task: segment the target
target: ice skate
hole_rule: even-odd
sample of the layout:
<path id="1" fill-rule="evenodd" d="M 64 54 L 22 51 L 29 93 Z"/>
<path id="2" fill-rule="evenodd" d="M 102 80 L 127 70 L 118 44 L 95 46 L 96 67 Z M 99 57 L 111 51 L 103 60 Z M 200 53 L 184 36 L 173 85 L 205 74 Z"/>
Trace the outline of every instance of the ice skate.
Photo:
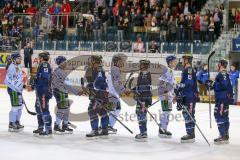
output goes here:
<path id="1" fill-rule="evenodd" d="M 181 143 L 194 143 L 195 141 L 195 134 L 194 133 L 192 134 L 188 134 L 182 137 L 181 139 Z"/>
<path id="2" fill-rule="evenodd" d="M 172 137 L 172 133 L 166 130 L 160 128 L 159 131 L 158 137 L 159 136 L 161 138 L 171 138 Z"/>
<path id="3" fill-rule="evenodd" d="M 60 135 L 64 134 L 64 130 L 61 129 L 59 125 L 55 124 L 54 125 L 54 134 L 59 135 Z"/>
<path id="4" fill-rule="evenodd" d="M 108 126 L 108 133 L 111 134 L 117 134 L 117 129 L 113 128 L 112 126 Z"/>
<path id="5" fill-rule="evenodd" d="M 147 137 L 148 139 L 147 133 L 139 133 L 141 134 L 137 134 L 135 137 L 135 140 L 138 142 L 147 142 Z"/>
<path id="6" fill-rule="evenodd" d="M 89 139 L 97 139 L 99 135 L 98 130 L 92 130 L 90 133 L 86 134 L 86 138 Z"/>
<path id="7" fill-rule="evenodd" d="M 214 139 L 214 144 L 218 145 L 225 144 L 229 144 L 229 135 L 226 135 L 222 136 L 221 138 L 221 136 L 218 138 Z"/>

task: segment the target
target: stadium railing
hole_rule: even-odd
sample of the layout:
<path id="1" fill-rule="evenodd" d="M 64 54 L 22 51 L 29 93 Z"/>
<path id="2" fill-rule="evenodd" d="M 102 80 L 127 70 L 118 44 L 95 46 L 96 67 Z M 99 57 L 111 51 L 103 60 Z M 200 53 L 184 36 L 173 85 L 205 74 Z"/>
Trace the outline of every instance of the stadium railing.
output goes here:
<path id="1" fill-rule="evenodd" d="M 133 46 L 134 42 L 128 41 L 119 42 L 113 41 L 103 42 L 105 41 L 51 41 L 45 40 L 47 41 L 42 41 L 38 40 L 34 45 L 34 49 L 38 50 L 71 51 L 82 51 L 103 52 L 134 52 L 133 50 Z M 203 43 L 199 42 L 194 42 L 196 43 L 156 43 L 157 47 L 156 54 L 158 53 L 179 54 L 183 54 L 187 52 L 194 54 L 205 55 L 209 54 L 209 53 L 212 48 L 213 44 L 207 42 Z M 151 42 L 145 42 L 144 44 L 146 53 L 152 52 L 151 51 Z"/>

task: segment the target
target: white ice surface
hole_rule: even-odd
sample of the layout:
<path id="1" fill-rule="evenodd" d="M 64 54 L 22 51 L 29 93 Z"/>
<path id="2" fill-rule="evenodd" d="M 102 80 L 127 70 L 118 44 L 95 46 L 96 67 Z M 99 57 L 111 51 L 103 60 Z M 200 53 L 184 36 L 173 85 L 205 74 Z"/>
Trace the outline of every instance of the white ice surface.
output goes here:
<path id="1" fill-rule="evenodd" d="M 174 120 L 170 122 L 169 129 L 173 134 L 173 139 L 162 139 L 158 138 L 158 126 L 152 121 L 148 123 L 148 133 L 149 137 L 148 142 L 135 142 L 134 137 L 138 132 L 138 125 L 135 117 L 132 122 L 128 119 L 124 122 L 128 127 L 134 131 L 133 136 L 119 124 L 117 123 L 118 134 L 116 135 L 109 136 L 109 139 L 86 140 L 85 135 L 90 129 L 89 121 L 79 122 L 74 122 L 78 126 L 73 135 L 66 135 L 60 136 L 55 135 L 50 139 L 41 139 L 33 136 L 32 132 L 37 126 L 36 117 L 27 114 L 25 108 L 22 117 L 22 122 L 25 126 L 25 130 L 20 133 L 10 133 L 7 131 L 8 123 L 8 115 L 10 108 L 10 101 L 6 89 L 0 89 L 0 160 L 48 160 L 52 159 L 59 160 L 70 160 L 74 159 L 85 160 L 121 160 L 125 159 L 130 160 L 153 160 L 151 159 L 161 160 L 220 160 L 224 159 L 229 160 L 240 160 L 240 140 L 239 136 L 240 126 L 240 106 L 231 106 L 230 111 L 230 119 L 231 123 L 230 130 L 230 145 L 225 145 L 217 146 L 213 144 L 213 139 L 219 136 L 213 116 L 213 127 L 211 130 L 209 127 L 208 104 L 202 104 L 198 103 L 196 107 L 196 118 L 197 122 L 211 144 L 211 147 L 208 146 L 197 130 L 196 133 L 196 142 L 193 144 L 180 144 L 180 137 L 185 134 L 185 128 L 181 116 L 180 120 Z M 75 113 L 82 113 L 87 111 L 88 101 L 87 97 L 82 97 L 70 96 L 74 102 L 72 106 L 71 111 Z M 29 108 L 34 111 L 35 96 L 34 92 L 24 92 L 23 95 Z M 122 103 L 122 112 L 124 116 L 126 112 L 130 114 L 135 112 L 135 107 L 129 107 L 124 103 Z M 153 113 L 157 113 L 160 108 L 160 104 L 158 103 L 149 110 Z M 55 105 L 55 99 L 50 100 L 51 112 L 55 120 L 53 109 Z M 173 115 L 180 116 L 180 112 L 177 112 L 174 107 Z"/>

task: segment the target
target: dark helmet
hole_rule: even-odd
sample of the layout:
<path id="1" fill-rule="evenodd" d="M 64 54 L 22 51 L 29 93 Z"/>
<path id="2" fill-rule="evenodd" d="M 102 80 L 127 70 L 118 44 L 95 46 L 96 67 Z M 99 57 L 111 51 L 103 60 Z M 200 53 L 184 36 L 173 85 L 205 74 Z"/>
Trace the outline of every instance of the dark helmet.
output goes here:
<path id="1" fill-rule="evenodd" d="M 183 55 L 182 58 L 184 59 L 186 59 L 190 62 L 188 63 L 192 63 L 193 58 L 192 54 L 186 53 L 188 54 Z"/>
<path id="2" fill-rule="evenodd" d="M 44 61 L 48 61 L 50 57 L 50 56 L 49 52 L 41 52 L 43 53 L 39 53 L 38 57 L 39 55 L 39 58 L 43 58 Z"/>
<path id="3" fill-rule="evenodd" d="M 167 64 L 169 65 L 170 62 L 176 59 L 176 57 L 174 56 L 168 56 L 166 59 Z"/>
<path id="4" fill-rule="evenodd" d="M 102 61 L 102 58 L 104 58 L 100 55 L 92 55 L 91 58 L 92 62 L 99 63 L 103 62 Z"/>
<path id="5" fill-rule="evenodd" d="M 122 57 L 119 55 L 115 55 L 114 57 L 113 55 L 112 61 L 115 66 L 118 62 L 118 61 L 122 60 Z"/>
<path id="6" fill-rule="evenodd" d="M 58 56 L 55 61 L 55 62 L 57 65 L 61 65 L 62 63 L 66 61 L 66 57 L 62 56 Z"/>
<path id="7" fill-rule="evenodd" d="M 225 68 L 227 68 L 228 63 L 227 60 L 223 59 L 219 61 L 219 64 Z"/>
<path id="8" fill-rule="evenodd" d="M 18 58 L 21 58 L 21 56 L 17 51 L 15 54 L 14 52 L 11 56 L 12 61 L 14 61 Z"/>
<path id="9" fill-rule="evenodd" d="M 148 68 L 150 65 L 150 61 L 148 60 L 141 60 L 139 61 L 140 65 L 144 65 L 145 66 Z"/>

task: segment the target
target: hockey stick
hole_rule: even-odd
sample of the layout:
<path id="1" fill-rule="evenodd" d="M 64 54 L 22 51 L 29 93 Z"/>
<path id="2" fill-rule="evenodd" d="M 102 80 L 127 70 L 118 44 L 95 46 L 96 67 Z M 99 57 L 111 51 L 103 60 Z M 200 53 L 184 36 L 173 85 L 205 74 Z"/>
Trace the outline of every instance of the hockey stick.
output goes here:
<path id="1" fill-rule="evenodd" d="M 212 128 L 212 117 L 211 108 L 212 110 L 211 103 L 211 96 L 210 91 L 211 93 L 210 88 L 211 87 L 208 87 L 209 97 L 209 112 L 210 124 L 210 128 Z M 211 52 L 208 58 L 208 78 L 210 81 L 210 61 L 211 57 L 215 54 L 215 50 Z"/>
<path id="2" fill-rule="evenodd" d="M 127 84 L 128 83 L 130 79 L 133 74 L 133 72 L 131 72 L 126 81 L 124 85 L 124 88 L 126 88 Z"/>
<path id="3" fill-rule="evenodd" d="M 191 119 L 199 131 L 202 136 L 205 140 L 210 147 L 210 144 L 206 137 L 203 133 L 202 131 L 196 122 L 191 115 L 187 109 L 183 104 L 182 106 L 187 114 L 188 114 Z"/>
<path id="4" fill-rule="evenodd" d="M 114 114 L 109 111 L 104 107 L 102 106 L 105 111 L 109 113 L 107 114 L 109 114 L 117 121 L 126 129 L 132 134 L 133 134 L 133 131 L 131 130 L 117 118 Z M 81 78 L 81 85 L 83 89 L 84 87 L 84 80 L 85 79 Z M 98 100 L 103 102 L 102 98 L 101 101 L 99 98 Z M 88 93 L 86 94 L 91 94 L 89 93 Z M 86 90 L 85 92 L 87 92 Z"/>
<path id="5" fill-rule="evenodd" d="M 28 108 L 26 104 L 24 99 L 23 98 L 23 103 L 26 109 L 29 114 L 34 116 L 38 114 L 35 112 L 31 112 Z"/>

